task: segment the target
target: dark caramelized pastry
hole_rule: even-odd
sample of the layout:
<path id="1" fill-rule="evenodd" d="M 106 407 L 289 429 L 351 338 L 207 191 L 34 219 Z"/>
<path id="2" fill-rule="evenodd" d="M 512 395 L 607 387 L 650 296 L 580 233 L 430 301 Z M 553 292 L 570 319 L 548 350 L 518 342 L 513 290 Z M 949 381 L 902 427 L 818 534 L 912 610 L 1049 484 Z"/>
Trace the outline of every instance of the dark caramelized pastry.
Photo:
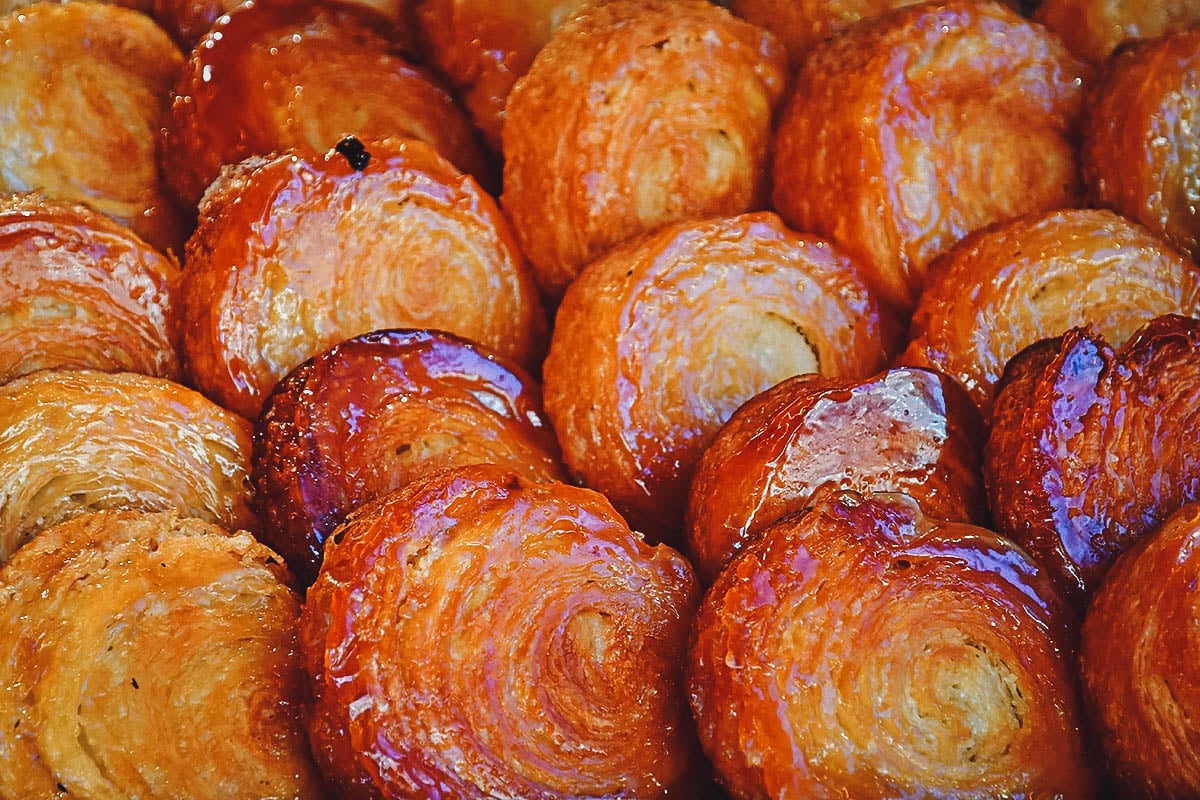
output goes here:
<path id="1" fill-rule="evenodd" d="M 568 290 L 559 309 L 544 372 L 546 409 L 556 429 L 567 466 L 589 486 L 604 493 L 638 530 L 674 541 L 681 528 L 689 481 L 699 457 L 719 428 L 743 402 L 787 377 L 815 371 L 828 376 L 865 377 L 882 368 L 885 358 L 878 308 L 851 261 L 824 241 L 788 230 L 774 213 L 763 212 L 697 223 L 680 223 L 616 248 L 584 270 Z"/>
<path id="2" fill-rule="evenodd" d="M 489 172 L 471 126 L 445 90 L 401 56 L 388 20 L 371 10 L 350 4 L 257 0 L 230 13 L 191 55 L 175 88 L 173 105 L 164 131 L 162 165 L 170 186 L 186 206 L 194 208 L 223 165 L 235 164 L 252 155 L 266 155 L 290 149 L 312 158 L 325 153 L 350 134 L 364 141 L 394 136 L 418 139 L 434 147 L 459 168 L 483 178 Z"/>
<path id="3" fill-rule="evenodd" d="M 532 481 L 550 481 L 563 478 L 557 441 L 542 411 L 540 387 L 518 367 L 505 364 L 473 344 L 441 332 L 389 329 L 350 339 L 302 364 L 279 383 L 267 400 L 257 425 L 253 471 L 265 542 L 286 557 L 290 566 L 306 586 L 316 578 L 325 539 L 353 508 L 434 471 L 462 465 L 489 463 L 502 465 Z"/>
<path id="4" fill-rule="evenodd" d="M 159 23 L 190 51 L 222 15 L 232 11 L 242 4 L 243 0 L 141 0 L 147 5 L 152 6 L 149 11 Z M 410 0 L 346 0 L 349 4 L 370 6 L 395 21 L 404 21 Z M 397 27 L 396 36 L 404 36 L 404 28 Z"/>
<path id="5" fill-rule="evenodd" d="M 230 528 L 258 528 L 249 505 L 249 463 L 252 431 L 249 423 L 209 401 L 200 394 L 168 380 L 131 373 L 106 373 L 87 370 L 44 371 L 29 375 L 0 386 L 0 563 L 38 530 L 90 510 L 126 506 L 150 510 L 173 510 Z"/>
<path id="6" fill-rule="evenodd" d="M 504 175 L 502 201 L 545 294 L 557 299 L 581 268 L 615 244 L 671 222 L 740 213 L 764 206 L 767 197 L 766 163 L 772 116 L 786 81 L 786 55 L 771 35 L 705 0 L 615 0 L 590 7 L 558 28 L 509 96 L 503 133 Z"/>
<path id="7" fill-rule="evenodd" d="M 721 429 L 700 460 L 690 490 L 685 528 L 689 554 L 702 579 L 710 583 L 728 559 L 758 537 L 762 530 L 785 515 L 807 508 L 817 490 L 826 484 L 862 492 L 902 492 L 918 499 L 924 513 L 934 518 L 986 523 L 987 511 L 979 468 L 983 433 L 978 413 L 967 395 L 953 380 L 932 371 L 901 367 L 864 380 L 825 378 L 812 374 L 790 378 L 748 400 Z"/>
<path id="8" fill-rule="evenodd" d="M 824 39 L 862 19 L 872 17 L 896 7 L 910 5 L 919 0 L 729 0 L 729 8 L 746 20 L 769 30 L 781 40 L 787 49 L 792 66 L 799 66 L 810 48 Z"/>
<path id="9" fill-rule="evenodd" d="M 1200 5 L 1192 0 L 1063 0 L 1042 0 L 1035 15 L 1036 19 L 1044 24 L 1060 37 L 1073 52 L 1096 63 L 1103 62 L 1121 43 L 1136 39 L 1152 39 L 1171 32 L 1185 29 L 1200 20 Z"/>
<path id="10" fill-rule="evenodd" d="M 1200 261 L 1200 129 L 1200 26 L 1184 32 L 1134 46 L 1115 57 L 1090 99 L 1082 156 L 1084 175 L 1094 200 L 1143 224 Z M 1192 4 L 1196 19 L 1200 22 L 1200 4 Z"/>
<path id="11" fill-rule="evenodd" d="M 47 529 L 0 569 L 0 683 L 7 689 L 0 693 L 0 796 L 11 798 L 294 798 L 320 798 L 324 794 L 303 733 L 304 673 L 296 642 L 300 602 L 286 584 L 289 577 L 277 556 L 245 532 L 233 534 L 207 523 L 173 514 L 112 510 L 89 514 Z"/>
<path id="12" fill-rule="evenodd" d="M 1200 426 L 1200 320 L 1168 315 L 1148 323 L 1118 350 L 1081 328 L 1027 349 L 1009 365 L 998 389 L 989 441 L 985 448 L 984 479 L 997 530 L 1022 544 L 1045 566 L 1070 598 L 1082 606 L 1115 558 L 1183 504 L 1200 498 L 1200 441 L 1194 434 Z"/>
<path id="13" fill-rule="evenodd" d="M 184 59 L 167 35 L 143 14 L 111 4 L 42 2 L 0 18 L 0 184 L 0 192 L 37 191 L 49 197 L 84 203 L 131 227 L 134 232 L 159 249 L 180 249 L 186 235 L 182 216 L 160 180 L 155 154 L 158 133 L 170 92 Z"/>
<path id="14" fill-rule="evenodd" d="M 320 576 L 309 592 L 300 635 L 316 698 L 310 736 L 320 765 L 338 797 L 555 798 L 695 798 L 690 775 L 698 755 L 681 681 L 687 632 L 699 595 L 688 562 L 668 547 L 648 547 L 597 493 L 563 484 L 532 484 L 507 469 L 480 465 L 436 474 L 359 509 L 330 539 Z"/>
<path id="15" fill-rule="evenodd" d="M 911 341 L 900 362 L 933 367 L 959 380 L 986 414 L 990 409 L 994 388 L 1007 362 L 1026 347 L 1042 339 L 1057 336 L 1074 327 L 1088 325 L 1117 347 L 1144 323 L 1164 314 L 1200 315 L 1200 271 L 1193 263 L 1139 226 L 1103 210 L 1067 210 L 1016 219 L 967 237 L 932 264 L 912 322 Z"/>
<path id="16" fill-rule="evenodd" d="M 157 252 L 125 228 L 105 216 L 78 205 L 45 200 L 35 195 L 0 196 L 0 383 L 46 367 L 84 367 L 110 371 L 131 371 L 175 379 L 179 374 L 176 312 L 179 269 L 174 261 Z"/>
<path id="17" fill-rule="evenodd" d="M 199 227 L 188 245 L 183 294 L 185 300 L 183 345 L 192 379 L 211 397 L 248 417 L 257 416 L 263 399 L 277 381 L 306 359 L 352 336 L 388 327 L 437 328 L 463 336 L 527 367 L 535 366 L 543 351 L 545 322 L 535 287 L 506 222 L 493 200 L 473 181 L 420 142 L 395 140 L 366 144 L 351 140 L 320 159 L 285 155 L 266 160 L 252 159 L 224 174 L 206 195 Z"/>
<path id="18" fill-rule="evenodd" d="M 1200 639 L 1196 634 L 1200 611 L 1200 594 L 1196 592 L 1200 568 L 1200 505 L 1190 503 L 1171 516 L 1158 531 L 1150 533 L 1116 561 L 1095 595 L 1084 622 L 1081 649 L 1081 667 L 1084 699 L 1105 751 L 1109 774 L 1125 798 L 1183 798 L 1200 796 Z"/>
<path id="19" fill-rule="evenodd" d="M 868 280 L 885 304 L 910 313 L 922 289 L 928 262 L 969 232 L 1014 216 L 1073 205 L 1079 196 L 1076 138 L 1084 101 L 1081 80 L 1088 72 L 1051 33 L 998 3 L 951 0 L 901 8 L 852 27 L 814 47 L 803 62 L 778 126 L 774 166 L 774 205 L 791 226 L 834 239 L 863 264 Z"/>
<path id="20" fill-rule="evenodd" d="M 992 532 L 963 523 L 938 523 L 923 517 L 914 501 L 902 495 L 863 496 L 824 492 L 810 513 L 781 520 L 728 566 L 706 596 L 694 626 L 688 683 L 701 741 L 724 787 L 736 798 L 1052 797 L 1091 798 L 1097 781 L 1086 753 L 1073 666 L 1077 620 L 1045 575 L 1021 550 Z"/>

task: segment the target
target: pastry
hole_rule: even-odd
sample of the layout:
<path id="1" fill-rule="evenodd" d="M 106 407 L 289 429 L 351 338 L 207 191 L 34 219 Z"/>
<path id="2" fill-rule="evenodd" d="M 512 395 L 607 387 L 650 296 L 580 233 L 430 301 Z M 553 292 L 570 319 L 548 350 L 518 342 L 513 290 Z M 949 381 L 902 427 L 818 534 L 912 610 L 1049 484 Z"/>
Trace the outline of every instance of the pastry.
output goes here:
<path id="1" fill-rule="evenodd" d="M 914 4 L 917 0 L 729 0 L 728 6 L 737 15 L 772 32 L 786 47 L 792 67 L 798 67 L 810 48 L 823 40 L 863 19 L 872 17 L 896 7 Z"/>
<path id="2" fill-rule="evenodd" d="M 303 361 L 345 339 L 386 327 L 438 328 L 463 336 L 527 367 L 535 367 L 544 348 L 544 320 L 535 287 L 505 221 L 492 198 L 429 147 L 416 141 L 390 140 L 367 144 L 351 138 L 325 156 L 313 158 L 294 154 L 250 160 L 224 174 L 206 195 L 199 225 L 186 250 L 183 345 L 192 379 L 201 389 L 227 407 L 253 419 L 275 383 Z"/>
<path id="3" fill-rule="evenodd" d="M 689 555 L 701 578 L 710 584 L 725 563 L 777 519 L 806 508 L 819 488 L 829 485 L 861 492 L 903 492 L 918 500 L 924 513 L 933 518 L 986 524 L 988 517 L 980 469 L 983 432 L 978 413 L 962 388 L 949 377 L 924 369 L 896 368 L 863 380 L 803 375 L 790 378 L 748 400 L 731 417 L 704 452 L 691 483 L 685 523 Z"/>
<path id="4" fill-rule="evenodd" d="M 1200 21 L 1200 6 L 1191 0 L 1061 0 L 1041 0 L 1034 17 L 1054 32 L 1077 54 L 1096 63 L 1104 62 L 1122 43 L 1139 39 L 1153 39 L 1174 31 L 1180 31 Z"/>
<path id="5" fill-rule="evenodd" d="M 878 309 L 852 261 L 825 241 L 788 230 L 774 213 L 760 212 L 696 223 L 679 223 L 618 247 L 588 266 L 568 289 L 557 314 L 548 357 L 543 368 L 546 409 L 557 432 L 568 468 L 588 486 L 604 493 L 638 530 L 670 542 L 679 540 L 689 481 L 699 457 L 719 428 L 743 402 L 785 378 L 809 372 L 852 378 L 870 376 L 884 365 L 886 351 Z"/>
<path id="6" fill-rule="evenodd" d="M 429 473 L 456 466 L 486 463 L 502 465 L 532 481 L 552 481 L 564 477 L 557 442 L 541 407 L 540 386 L 516 366 L 507 364 L 467 341 L 436 331 L 386 330 L 362 335 L 341 343 L 303 363 L 282 380 L 267 399 L 257 424 L 253 473 L 265 542 L 283 555 L 306 586 L 316 578 L 325 538 L 354 508 Z"/>
<path id="7" fill-rule="evenodd" d="M 963 523 L 940 523 L 927 519 L 907 496 L 825 492 L 808 513 L 782 519 L 733 560 L 706 595 L 694 625 L 687 683 L 702 744 L 726 790 L 736 799 L 840 797 L 860 799 L 902 797 L 1094 797 L 1098 783 L 1086 749 L 1073 663 L 1078 621 L 1042 571 L 1018 547 L 987 530 Z"/>
<path id="8" fill-rule="evenodd" d="M 699 596 L 687 560 L 665 546 L 649 548 L 597 493 L 563 484 L 531 484 L 510 470 L 476 465 L 435 474 L 360 508 L 330 537 L 320 575 L 310 590 L 301 623 L 301 640 L 316 699 L 310 735 L 320 765 L 338 797 L 569 798 L 695 798 L 691 783 L 697 752 L 681 681 L 687 631 Z"/>
<path id="9" fill-rule="evenodd" d="M 735 214 L 764 207 L 767 197 L 766 161 L 773 112 L 784 90 L 786 54 L 772 36 L 704 0 L 614 0 L 587 8 L 559 27 L 508 96 L 503 134 L 504 172 L 502 202 L 545 295 L 556 301 L 581 268 L 615 244 L 676 221 Z"/>
<path id="10" fill-rule="evenodd" d="M 241 5 L 244 0 L 141 0 L 149 7 L 148 12 L 188 50 L 193 49 L 221 16 L 233 11 Z M 401 23 L 397 28 L 397 34 L 403 41 L 406 34 L 403 23 L 407 21 L 410 0 L 345 0 L 350 4 L 372 7 L 392 20 Z"/>

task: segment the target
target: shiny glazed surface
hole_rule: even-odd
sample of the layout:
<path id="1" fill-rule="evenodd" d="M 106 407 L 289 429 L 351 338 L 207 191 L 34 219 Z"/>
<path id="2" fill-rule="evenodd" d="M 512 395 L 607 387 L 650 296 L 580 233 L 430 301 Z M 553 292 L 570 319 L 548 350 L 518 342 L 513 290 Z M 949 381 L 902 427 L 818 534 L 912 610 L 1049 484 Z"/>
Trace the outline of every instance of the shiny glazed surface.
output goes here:
<path id="1" fill-rule="evenodd" d="M 232 11 L 242 4 L 242 0 L 140 0 L 146 5 L 150 6 L 149 11 L 157 22 L 190 51 L 209 30 L 220 16 Z M 346 0 L 347 4 L 373 7 L 393 21 L 403 23 L 411 0 Z M 403 37 L 406 33 L 402 28 L 397 34 Z"/>
<path id="2" fill-rule="evenodd" d="M 703 747 L 733 798 L 856 798 L 928 797 L 989 798 L 1003 796 L 1087 798 L 1095 795 L 1096 778 L 1085 750 L 1073 668 L 1076 619 L 1039 568 L 1008 541 L 980 527 L 927 520 L 912 500 L 903 496 L 827 492 L 819 497 L 810 513 L 778 522 L 727 567 L 706 596 L 693 629 L 688 685 Z"/>
<path id="3" fill-rule="evenodd" d="M 586 264 L 615 244 L 676 221 L 740 213 L 763 207 L 767 199 L 766 164 L 772 116 L 787 80 L 785 53 L 774 37 L 704 0 L 616 0 L 587 9 L 558 28 L 509 95 L 503 134 L 504 174 L 502 203 L 545 294 L 556 299 Z"/>
<path id="4" fill-rule="evenodd" d="M 877 306 L 850 260 L 823 240 L 789 231 L 775 214 L 762 212 L 695 223 L 680 223 L 618 247 L 587 267 L 569 288 L 558 311 L 549 353 L 543 368 L 546 409 L 558 435 L 567 466 L 588 485 L 606 494 L 636 530 L 678 541 L 690 478 L 699 457 L 719 428 L 744 401 L 785 378 L 807 372 L 850 377 L 868 376 L 884 366 L 885 350 Z"/>
<path id="5" fill-rule="evenodd" d="M 777 129 L 773 170 L 775 207 L 790 226 L 833 239 L 863 264 L 865 275 L 884 303 L 910 314 L 923 287 L 929 261 L 971 231 L 1017 215 L 1074 205 L 1079 198 L 1076 143 L 1083 104 L 1082 81 L 1090 71 L 1047 31 L 998 3 L 953 0 L 907 7 L 859 24 L 813 47 L 798 73 Z"/>
<path id="6" fill-rule="evenodd" d="M 651 548 L 630 531 L 600 494 L 562 484 L 534 485 L 503 469 L 479 466 L 440 473 L 361 508 L 330 539 L 320 577 L 309 591 L 300 634 L 317 701 L 310 735 L 323 770 L 340 797 L 419 797 L 431 800 L 496 797 L 579 798 L 696 798 L 690 781 L 697 754 L 681 682 L 686 634 L 699 595 L 687 560 L 665 546 Z"/>
<path id="7" fill-rule="evenodd" d="M 1097 63 L 1104 62 L 1121 43 L 1135 39 L 1150 39 L 1184 29 L 1200 20 L 1200 6 L 1193 0 L 1043 0 L 1034 17 L 1053 31 L 1078 55 Z"/>
<path id="8" fill-rule="evenodd" d="M 268 160 L 254 159 L 227 173 L 206 197 L 198 229 L 188 245 L 183 294 L 185 302 L 183 344 L 193 381 L 218 401 L 252 419 L 275 383 L 303 361 L 347 338 L 387 327 L 439 328 L 463 336 L 528 367 L 537 363 L 544 346 L 544 319 L 535 288 L 506 223 L 494 201 L 473 181 L 420 142 L 390 140 L 364 144 L 370 160 L 361 171 L 337 151 L 317 159 L 284 155 Z"/>
<path id="9" fill-rule="evenodd" d="M 1119 349 L 1078 328 L 1028 349 L 1009 366 L 998 392 L 984 464 L 985 483 L 997 530 L 1021 543 L 1044 565 L 1070 599 L 1082 606 L 1117 556 L 1185 503 L 1200 499 L 1200 440 L 1194 435 L 1200 424 L 1200 320 L 1167 315 L 1147 324 Z"/>
<path id="10" fill-rule="evenodd" d="M 862 19 L 872 17 L 894 8 L 913 4 L 920 0 L 730 0 L 728 5 L 735 14 L 770 31 L 786 46 L 792 66 L 798 67 L 809 49 L 824 39 L 852 25 Z"/>
<path id="11" fill-rule="evenodd" d="M 302 730 L 303 671 L 295 638 L 300 602 L 286 584 L 289 577 L 276 556 L 245 532 L 235 533 L 169 512 L 149 513 L 120 510 L 91 513 L 44 531 L 0 570 L 0 725 L 0 795 L 12 798 L 89 798 L 180 797 L 218 800 L 239 797 L 323 798 L 324 794 Z"/>
<path id="12" fill-rule="evenodd" d="M 564 478 L 557 442 L 542 409 L 540 386 L 517 367 L 504 364 L 473 344 L 444 333 L 391 329 L 349 339 L 301 365 L 278 384 L 266 402 L 256 430 L 253 471 L 265 542 L 286 557 L 290 566 L 306 586 L 316 578 L 326 537 L 355 507 L 435 471 L 463 465 L 490 463 L 504 466 L 531 481 L 547 482 Z"/>
<path id="13" fill-rule="evenodd" d="M 724 564 L 782 516 L 807 509 L 818 489 L 830 485 L 860 492 L 901 492 L 915 498 L 929 517 L 986 524 L 988 515 L 980 470 L 983 429 L 979 416 L 966 393 L 949 378 L 923 369 L 897 368 L 863 380 L 806 375 L 790 378 L 746 401 L 722 427 L 699 461 L 689 492 L 685 528 L 689 554 L 701 578 L 711 584 Z"/>
<path id="14" fill-rule="evenodd" d="M 28 194 L 0 198 L 0 383 L 48 367 L 83 367 L 109 371 L 131 371 L 175 379 L 179 377 L 177 301 L 179 269 L 175 261 L 160 254 L 121 225 L 85 207 Z"/>

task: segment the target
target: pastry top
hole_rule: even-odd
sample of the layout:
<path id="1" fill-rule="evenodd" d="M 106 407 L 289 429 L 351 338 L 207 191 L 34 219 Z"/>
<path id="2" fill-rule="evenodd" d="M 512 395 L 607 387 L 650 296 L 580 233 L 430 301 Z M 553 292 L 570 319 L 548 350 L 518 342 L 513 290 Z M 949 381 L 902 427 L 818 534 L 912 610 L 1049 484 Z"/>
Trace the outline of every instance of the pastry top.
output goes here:
<path id="1" fill-rule="evenodd" d="M 137 0 L 144 5 L 149 6 L 148 10 L 159 24 L 190 52 L 223 14 L 234 11 L 244 0 Z M 407 31 L 403 26 L 411 0 L 345 0 L 350 4 L 372 7 L 392 20 L 402 23 L 397 30 L 397 36 L 404 37 Z"/>
<path id="2" fill-rule="evenodd" d="M 183 57 L 168 35 L 143 14 L 119 6 L 90 2 L 53 3 L 42 2 L 0 18 L 0 146 L 0 192 L 38 191 L 48 197 L 84 203 L 127 225 L 156 248 L 180 251 L 186 234 L 184 219 L 160 180 L 155 150 L 170 90 L 183 64 Z"/>
<path id="3" fill-rule="evenodd" d="M 1200 6 L 1192 0 L 1042 0 L 1035 13 L 1035 19 L 1044 24 L 1058 35 L 1074 53 L 1098 64 L 1108 58 L 1122 43 L 1137 39 L 1153 39 L 1172 32 L 1182 30 L 1200 21 Z"/>
<path id="4" fill-rule="evenodd" d="M 772 32 L 786 47 L 792 67 L 798 67 L 812 46 L 859 21 L 905 5 L 911 5 L 921 0 L 730 0 L 728 4 L 731 10 L 748 21 Z"/>

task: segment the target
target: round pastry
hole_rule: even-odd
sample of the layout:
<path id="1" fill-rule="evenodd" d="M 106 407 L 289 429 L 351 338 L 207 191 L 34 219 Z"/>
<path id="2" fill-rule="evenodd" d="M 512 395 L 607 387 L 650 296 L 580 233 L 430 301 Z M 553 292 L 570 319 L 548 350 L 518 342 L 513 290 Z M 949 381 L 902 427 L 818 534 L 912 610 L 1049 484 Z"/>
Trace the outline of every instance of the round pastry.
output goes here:
<path id="1" fill-rule="evenodd" d="M 46 370 L 0 385 L 0 563 L 38 530 L 90 510 L 125 506 L 151 510 L 170 509 L 233 529 L 258 529 L 249 505 L 249 464 L 252 430 L 249 423 L 209 401 L 200 394 L 168 380 L 131 373 L 106 373 L 88 370 Z"/>
<path id="2" fill-rule="evenodd" d="M 732 11 L 745 19 L 770 31 L 786 46 L 792 66 L 798 67 L 809 49 L 821 41 L 863 19 L 872 17 L 894 8 L 913 4 L 920 0 L 730 0 L 728 4 Z"/>
<path id="3" fill-rule="evenodd" d="M 701 578 L 710 584 L 729 559 L 757 538 L 764 529 L 787 514 L 807 509 L 816 491 L 826 485 L 862 492 L 903 492 L 918 500 L 924 513 L 938 519 L 986 523 L 988 516 L 979 465 L 984 432 L 977 412 L 966 393 L 950 378 L 924 369 L 897 368 L 863 380 L 802 375 L 790 378 L 750 399 L 733 414 L 701 457 L 690 487 L 685 524 L 689 555 Z"/>
<path id="4" fill-rule="evenodd" d="M 461 465 L 491 463 L 504 466 L 535 482 L 562 479 L 558 443 L 542 410 L 540 388 L 521 368 L 506 364 L 466 340 L 433 331 L 385 330 L 354 337 L 303 363 L 280 382 L 265 402 L 256 430 L 253 475 L 265 542 L 283 555 L 305 586 L 316 578 L 326 537 L 354 508 L 432 472 Z"/>
<path id="5" fill-rule="evenodd" d="M 490 172 L 471 126 L 447 92 L 435 83 L 433 77 L 404 60 L 388 19 L 363 6 L 330 2 L 295 2 L 291 0 L 255 0 L 222 17 L 191 55 L 173 91 L 174 101 L 162 135 L 161 164 L 170 187 L 187 207 L 195 209 L 207 187 L 216 179 L 223 165 L 235 164 L 252 155 L 268 155 L 288 149 L 317 158 L 350 134 L 364 141 L 394 136 L 418 139 L 434 147 L 459 168 L 484 179 Z"/>
<path id="6" fill-rule="evenodd" d="M 1074 205 L 1080 196 L 1076 144 L 1086 70 L 1053 35 L 1000 3 L 946 0 L 897 9 L 854 26 L 813 47 L 800 68 L 778 126 L 773 174 L 775 207 L 791 226 L 833 239 L 863 264 L 866 276 L 885 304 L 910 313 L 923 287 L 927 264 L 968 232 L 1017 215 Z"/>
<path id="7" fill-rule="evenodd" d="M 169 90 L 182 68 L 183 57 L 167 34 L 141 13 L 114 5 L 86 2 L 60 4 L 44 2 L 0 18 L 0 137 L 0 192 L 37 191 L 49 197 L 84 203 L 126 225 L 156 248 L 180 250 L 186 234 L 183 216 L 160 181 L 155 152 L 159 128 L 167 106 Z"/>
<path id="8" fill-rule="evenodd" d="M 1094 797 L 1097 783 L 1085 747 L 1073 665 L 1077 620 L 1041 570 L 1018 547 L 987 530 L 963 523 L 938 523 L 924 518 L 915 502 L 906 496 L 822 492 L 809 513 L 782 519 L 729 565 L 706 595 L 694 625 L 688 684 L 701 742 L 725 787 L 735 799 L 841 797 L 861 799 L 900 797 Z"/>
<path id="9" fill-rule="evenodd" d="M 1030 347 L 1010 363 L 998 387 L 989 439 L 984 454 L 985 485 L 997 530 L 1020 543 L 1045 567 L 1070 599 L 1082 608 L 1115 558 L 1182 505 L 1200 498 L 1200 440 L 1194 435 L 1200 424 L 1200 320 L 1168 314 L 1147 324 L 1118 349 L 1082 328 Z"/>
<path id="10" fill-rule="evenodd" d="M 882 368 L 885 358 L 878 309 L 852 262 L 823 240 L 788 230 L 774 213 L 761 212 L 697 223 L 680 223 L 617 247 L 585 269 L 567 291 L 558 312 L 544 371 L 546 409 L 558 434 L 567 466 L 590 487 L 604 493 L 638 530 L 674 541 L 680 532 L 688 487 L 696 462 L 719 428 L 743 402 L 787 377 L 814 371 L 829 376 L 864 377 Z"/>
<path id="11" fill-rule="evenodd" d="M 615 244 L 671 222 L 739 213 L 764 206 L 767 197 L 766 162 L 772 117 L 786 80 L 785 52 L 769 34 L 705 0 L 614 0 L 588 8 L 558 28 L 509 96 L 503 132 L 504 174 L 502 202 L 547 297 L 558 298 L 582 267 Z"/>
<path id="12" fill-rule="evenodd" d="M 159 24 L 191 51 L 222 15 L 238 8 L 245 0 L 141 0 Z M 402 23 L 396 28 L 396 35 L 402 37 L 406 35 L 406 29 L 403 24 L 406 20 L 410 0 L 345 0 L 350 4 L 372 7 L 392 20 Z"/>
<path id="13" fill-rule="evenodd" d="M 1148 535 L 1117 560 L 1093 597 L 1083 627 L 1080 659 L 1084 699 L 1106 755 L 1109 773 L 1124 798 L 1178 798 L 1200 796 L 1200 639 L 1197 635 L 1197 622 L 1200 618 L 1200 597 L 1195 590 L 1200 579 L 1200 505 L 1190 503 L 1171 516 L 1160 529 Z"/>
<path id="14" fill-rule="evenodd" d="M 1041 0 L 1034 18 L 1044 24 L 1062 39 L 1073 52 L 1096 63 L 1104 62 L 1123 42 L 1138 39 L 1153 39 L 1175 31 L 1183 30 L 1200 20 L 1200 6 L 1192 0 Z"/>
<path id="15" fill-rule="evenodd" d="M 311 587 L 301 623 L 301 640 L 316 699 L 310 734 L 314 751 L 331 787 L 343 798 L 455 797 L 620 798 L 696 797 L 690 785 L 698 754 L 681 683 L 687 633 L 699 594 L 687 560 L 667 547 L 647 547 L 598 493 L 562 484 L 532 484 L 513 472 L 492 466 L 474 466 L 438 473 L 358 509 L 330 538 L 318 581 Z"/>
<path id="16" fill-rule="evenodd" d="M 0 197 L 0 383 L 46 367 L 81 367 L 109 371 L 132 371 L 175 379 L 179 376 L 176 315 L 179 266 L 143 242 L 125 227 L 83 206 L 45 199 L 33 194 Z"/>
<path id="17" fill-rule="evenodd" d="M 912 340 L 899 362 L 936 368 L 961 382 L 985 414 L 989 412 L 995 386 L 1007 362 L 1024 348 L 1040 340 L 1057 336 L 1074 327 L 1088 325 L 1117 347 L 1146 322 L 1167 312 L 1200 317 L 1200 269 L 1161 240 L 1123 218 L 1103 210 L 1065 210 L 1015 219 L 969 236 L 932 264 L 910 328 Z"/>
<path id="18" fill-rule="evenodd" d="M 506 98 L 516 80 L 526 72 L 534 58 L 556 27 L 593 0 L 430 0 L 419 0 L 417 14 L 433 62 L 461 92 L 464 103 L 490 146 L 497 154 L 501 149 L 501 132 Z"/>
<path id="19" fill-rule="evenodd" d="M 296 639 L 300 605 L 279 558 L 245 532 L 231 534 L 211 524 L 166 513 L 112 510 L 92 513 L 47 529 L 6 563 L 0 573 L 0 727 L 0 796 L 15 798 L 247 798 L 252 797 L 321 798 L 323 791 L 303 730 L 304 674 Z"/>
<path id="20" fill-rule="evenodd" d="M 1200 261 L 1200 140 L 1196 133 L 1200 128 L 1200 26 L 1130 48 L 1116 56 L 1090 98 L 1082 155 L 1084 176 L 1095 201 L 1143 224 Z M 1192 4 L 1199 22 L 1200 4 Z"/>
<path id="21" fill-rule="evenodd" d="M 183 346 L 194 383 L 225 406 L 253 419 L 274 384 L 303 361 L 347 338 L 387 327 L 437 328 L 453 332 L 531 368 L 544 350 L 544 318 L 532 280 L 499 208 L 478 185 L 420 142 L 391 140 L 364 145 L 351 139 L 319 159 L 292 155 L 249 160 L 224 174 L 206 195 L 198 228 L 188 245 L 184 283 Z"/>

